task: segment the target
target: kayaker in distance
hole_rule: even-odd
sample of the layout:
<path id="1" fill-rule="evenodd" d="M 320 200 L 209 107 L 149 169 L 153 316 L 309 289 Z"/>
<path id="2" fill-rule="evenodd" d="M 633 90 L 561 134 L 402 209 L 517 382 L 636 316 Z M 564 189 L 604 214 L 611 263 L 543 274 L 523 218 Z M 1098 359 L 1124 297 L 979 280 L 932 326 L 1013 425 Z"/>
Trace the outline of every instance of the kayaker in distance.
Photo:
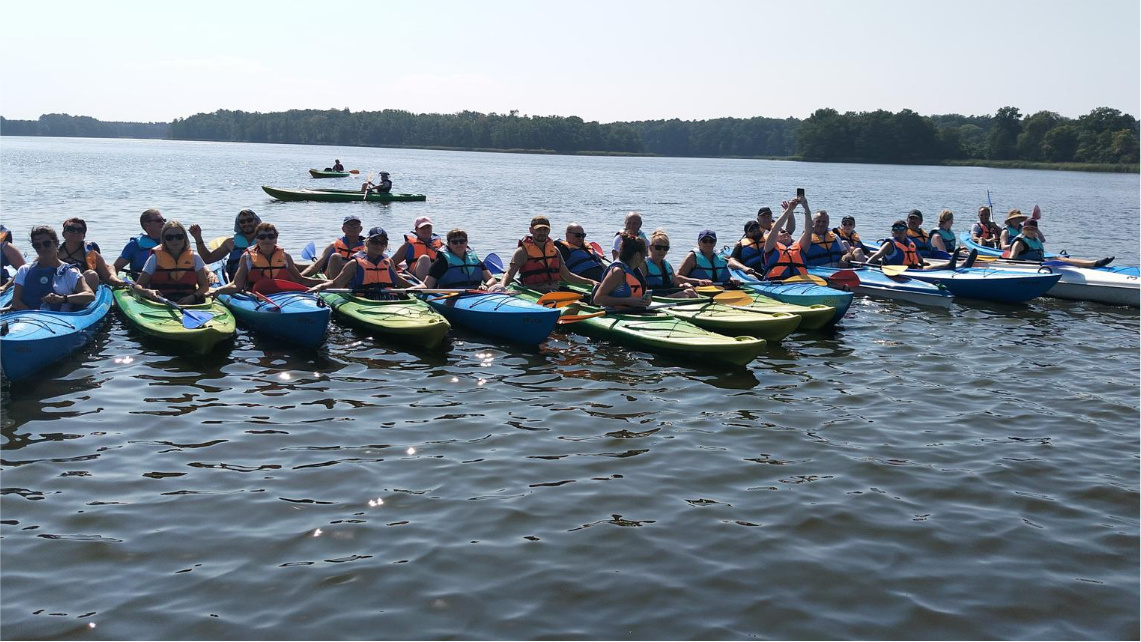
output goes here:
<path id="1" fill-rule="evenodd" d="M 624 222 L 624 228 L 615 233 L 614 239 L 612 245 L 612 260 L 618 258 L 621 245 L 621 236 L 623 233 L 641 238 L 645 244 L 649 245 L 649 240 L 641 229 L 643 223 L 641 215 L 637 212 L 632 211 L 627 213 Z"/>
<path id="2" fill-rule="evenodd" d="M 233 229 L 234 235 L 223 241 L 219 247 L 213 250 L 209 249 L 203 239 L 201 229 L 198 224 L 192 224 L 188 230 L 195 240 L 197 251 L 205 263 L 210 264 L 226 256 L 225 273 L 232 280 L 237 270 L 238 264 L 246 249 L 254 245 L 256 241 L 254 234 L 256 227 L 261 221 L 260 217 L 250 209 L 242 209 L 236 217 Z"/>
<path id="3" fill-rule="evenodd" d="M 262 222 L 255 229 L 256 243 L 245 251 L 242 255 L 232 282 L 212 292 L 216 295 L 256 289 L 259 293 L 268 294 L 282 290 L 274 281 L 279 280 L 291 281 L 311 287 L 325 282 L 307 277 L 301 274 L 290 255 L 277 245 L 278 233 L 277 229 L 272 223 Z"/>
<path id="4" fill-rule="evenodd" d="M 529 230 L 529 234 L 518 242 L 518 246 L 501 281 L 502 288 L 507 288 L 518 272 L 522 285 L 545 292 L 559 289 L 564 282 L 590 287 L 594 286 L 596 282 L 573 273 L 568 270 L 556 245 L 549 237 L 550 223 L 548 217 L 540 215 L 531 219 Z"/>
<path id="5" fill-rule="evenodd" d="M 694 290 L 694 285 L 712 285 L 712 281 L 701 279 L 692 279 L 677 275 L 666 256 L 670 249 L 670 239 L 664 230 L 659 228 L 650 235 L 651 243 L 649 247 L 649 254 L 642 269 L 646 283 L 654 295 L 662 295 L 683 298 L 690 298 L 698 296 Z M 755 220 L 749 222 L 755 224 Z"/>
<path id="6" fill-rule="evenodd" d="M 978 221 L 973 224 L 970 231 L 972 241 L 985 247 L 998 248 L 1000 244 L 1001 229 L 991 219 L 992 214 L 990 208 L 986 206 L 980 206 L 978 210 Z"/>
<path id="7" fill-rule="evenodd" d="M 435 260 L 438 252 L 443 247 L 444 243 L 438 236 L 433 233 L 433 223 L 430 218 L 425 216 L 415 219 L 412 231 L 404 235 L 404 241 L 392 255 L 394 261 L 398 269 L 401 264 L 421 282 L 425 279 L 432 264 Z"/>
<path id="8" fill-rule="evenodd" d="M 160 235 L 162 228 L 166 221 L 159 210 L 151 208 L 144 211 L 140 217 L 140 224 L 144 233 L 131 238 L 122 250 L 120 257 L 116 259 L 113 265 L 113 270 L 117 273 L 126 267 L 132 276 L 137 276 L 150 254 L 152 249 L 160 244 L 161 240 Z"/>
<path id="9" fill-rule="evenodd" d="M 722 284 L 730 281 L 727 261 L 719 255 L 716 250 L 717 237 L 716 232 L 710 229 L 700 231 L 697 238 L 698 245 L 688 253 L 679 267 L 677 272 L 679 276 L 694 280 L 708 281 L 712 284 Z"/>
<path id="10" fill-rule="evenodd" d="M 909 213 L 906 220 L 907 229 L 906 234 L 914 243 L 917 251 L 920 257 L 930 257 L 931 247 L 929 234 L 922 229 L 923 215 L 921 211 L 917 209 L 912 209 Z"/>
<path id="11" fill-rule="evenodd" d="M 319 258 L 302 271 L 303 275 L 311 277 L 320 272 L 329 280 L 335 279 L 346 264 L 354 254 L 365 250 L 365 238 L 361 235 L 363 226 L 360 217 L 354 213 L 344 217 L 342 227 L 343 236 L 336 239 L 325 248 Z"/>
<path id="12" fill-rule="evenodd" d="M 955 253 L 956 247 L 956 237 L 952 229 L 954 218 L 953 212 L 947 209 L 943 209 L 938 216 L 938 226 L 929 232 L 929 237 L 932 257 L 937 256 L 934 252 L 941 252 L 949 256 Z"/>
<path id="13" fill-rule="evenodd" d="M 185 228 L 178 221 L 172 220 L 164 224 L 161 233 L 162 243 L 153 250 L 143 267 L 134 286 L 135 294 L 157 302 L 161 296 L 181 305 L 191 305 L 203 302 L 210 286 L 210 279 L 202 257 L 194 253 L 190 248 L 189 237 Z"/>
<path id="14" fill-rule="evenodd" d="M 340 172 L 344 172 L 344 167 L 339 159 L 336 159 L 332 167 L 332 171 Z"/>
<path id="15" fill-rule="evenodd" d="M 14 289 L 11 306 L 13 310 L 41 309 L 67 312 L 81 309 L 95 300 L 95 294 L 77 269 L 60 261 L 57 251 L 58 238 L 53 228 L 43 225 L 32 227 L 29 239 L 37 257 L 32 263 L 21 265 L 13 279 Z"/>
<path id="16" fill-rule="evenodd" d="M 72 217 L 63 222 L 63 231 L 64 241 L 59 245 L 58 254 L 61 261 L 75 267 L 80 270 L 91 289 L 95 290 L 101 281 L 113 286 L 122 286 L 126 284 L 119 279 L 117 274 L 112 272 L 102 256 L 98 244 L 84 240 L 88 227 L 83 219 Z"/>
<path id="17" fill-rule="evenodd" d="M 392 188 L 392 183 L 388 176 L 390 176 L 388 172 L 380 172 L 379 178 L 377 183 L 372 183 L 371 180 L 362 185 L 362 190 L 366 195 L 372 193 L 390 193 Z"/>
<path id="18" fill-rule="evenodd" d="M 1044 244 L 1037 220 L 1029 219 L 1022 224 L 1021 233 L 1013 239 L 1008 257 L 1012 260 L 1041 261 L 1045 258 Z M 1055 257 L 1051 259 L 1063 262 L 1081 268 L 1093 268 L 1104 267 L 1116 258 L 1112 256 L 1095 261 L 1065 257 Z M 1004 253 L 1005 258 L 1008 253 Z"/>
<path id="19" fill-rule="evenodd" d="M 592 294 L 591 304 L 604 307 L 637 309 L 648 307 L 651 302 L 651 294 L 644 277 L 640 269 L 644 266 L 647 253 L 645 240 L 636 236 L 623 233 L 619 237 L 620 241 L 618 258 L 607 267 L 605 275 Z"/>
<path id="20" fill-rule="evenodd" d="M 603 258 L 590 246 L 586 242 L 586 234 L 582 226 L 575 221 L 567 226 L 565 239 L 556 240 L 555 243 L 562 255 L 562 259 L 568 270 L 585 278 L 595 281 L 601 280 L 604 267 Z"/>
<path id="21" fill-rule="evenodd" d="M 859 234 L 855 231 L 856 221 L 854 216 L 848 215 L 843 217 L 839 228 L 833 228 L 833 233 L 839 237 L 843 243 L 847 252 L 851 253 L 853 261 L 866 261 L 867 255 L 871 253 L 871 249 L 864 245 L 861 240 Z"/>
<path id="22" fill-rule="evenodd" d="M 408 297 L 384 291 L 393 288 L 418 288 L 423 286 L 408 282 L 396 271 L 394 262 L 384 253 L 389 243 L 387 232 L 381 227 L 372 227 L 368 233 L 364 251 L 355 253 L 344 265 L 337 277 L 317 284 L 308 290 L 314 293 L 331 288 L 348 288 L 357 296 L 377 300 L 384 300 Z"/>
<path id="23" fill-rule="evenodd" d="M 439 252 L 424 282 L 426 288 L 451 288 L 482 289 L 490 291 L 500 291 L 504 289 L 473 250 L 468 247 L 468 234 L 462 229 L 457 228 L 448 232 L 446 247 Z"/>
<path id="24" fill-rule="evenodd" d="M 7 268 L 10 266 L 15 270 L 26 264 L 22 253 L 11 243 L 12 239 L 11 231 L 4 226 L 0 224 L 0 292 L 8 288 L 11 283 Z"/>

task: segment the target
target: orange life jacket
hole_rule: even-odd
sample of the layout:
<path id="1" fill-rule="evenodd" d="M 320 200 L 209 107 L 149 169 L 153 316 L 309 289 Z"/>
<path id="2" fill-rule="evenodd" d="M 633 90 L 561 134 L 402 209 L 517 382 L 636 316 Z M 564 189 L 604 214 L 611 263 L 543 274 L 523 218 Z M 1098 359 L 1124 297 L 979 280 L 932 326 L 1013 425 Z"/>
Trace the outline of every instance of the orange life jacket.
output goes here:
<path id="1" fill-rule="evenodd" d="M 378 263 L 374 264 L 368 258 L 366 253 L 362 252 L 353 256 L 358 268 L 354 280 L 354 289 L 358 286 L 366 288 L 390 287 L 394 285 L 392 277 L 392 261 L 386 256 L 382 256 Z"/>
<path id="2" fill-rule="evenodd" d="M 152 252 L 156 259 L 156 269 L 151 278 L 151 286 L 167 297 L 185 295 L 197 290 L 198 286 L 197 274 L 194 269 L 194 252 L 187 247 L 176 259 L 161 246 L 154 248 Z"/>
<path id="3" fill-rule="evenodd" d="M 346 260 L 356 253 L 365 250 L 365 241 L 363 237 L 359 237 L 355 246 L 349 246 L 345 237 L 339 237 L 333 242 L 334 252 L 341 255 Z"/>
<path id="4" fill-rule="evenodd" d="M 412 256 L 407 258 L 409 265 L 421 256 L 427 255 L 430 260 L 434 261 L 440 248 L 445 244 L 435 233 L 427 244 L 413 233 L 406 233 L 404 236 L 406 242 L 411 246 Z"/>
<path id="5" fill-rule="evenodd" d="M 890 256 L 886 257 L 884 262 L 888 264 L 905 265 L 911 267 L 920 265 L 916 244 L 908 238 L 906 245 L 892 238 L 892 242 L 895 247 L 895 251 Z M 897 259 L 902 262 L 896 263 Z M 900 260 L 895 257 L 902 257 Z"/>
<path id="6" fill-rule="evenodd" d="M 524 248 L 528 257 L 520 270 L 520 280 L 524 285 L 545 284 L 560 281 L 560 253 L 554 242 L 550 238 L 541 247 L 528 235 L 519 241 L 519 246 Z"/>
<path id="7" fill-rule="evenodd" d="M 247 276 L 247 288 L 252 289 L 257 281 L 278 279 L 286 276 L 284 251 L 279 247 L 275 246 L 268 258 L 261 254 L 257 245 L 249 247 L 246 252 L 250 260 L 250 267 Z"/>
<path id="8" fill-rule="evenodd" d="M 766 260 L 767 271 L 764 278 L 777 280 L 797 275 L 805 275 L 809 272 L 800 255 L 800 244 L 795 242 L 791 248 L 778 242 L 773 250 L 765 259 L 772 259 L 775 253 L 776 262 L 770 262 Z"/>

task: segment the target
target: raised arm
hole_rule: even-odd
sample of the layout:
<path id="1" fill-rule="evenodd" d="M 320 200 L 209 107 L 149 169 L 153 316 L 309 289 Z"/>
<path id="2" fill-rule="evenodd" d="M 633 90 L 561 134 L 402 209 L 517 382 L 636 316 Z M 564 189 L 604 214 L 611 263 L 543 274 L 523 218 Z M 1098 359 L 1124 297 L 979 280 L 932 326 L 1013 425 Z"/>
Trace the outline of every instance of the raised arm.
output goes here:
<path id="1" fill-rule="evenodd" d="M 202 238 L 202 233 L 200 225 L 196 224 L 192 224 L 188 229 L 195 242 L 197 252 L 204 262 L 208 264 L 213 263 L 227 255 L 234 248 L 234 242 L 232 237 L 225 240 L 219 247 L 211 251 Z"/>

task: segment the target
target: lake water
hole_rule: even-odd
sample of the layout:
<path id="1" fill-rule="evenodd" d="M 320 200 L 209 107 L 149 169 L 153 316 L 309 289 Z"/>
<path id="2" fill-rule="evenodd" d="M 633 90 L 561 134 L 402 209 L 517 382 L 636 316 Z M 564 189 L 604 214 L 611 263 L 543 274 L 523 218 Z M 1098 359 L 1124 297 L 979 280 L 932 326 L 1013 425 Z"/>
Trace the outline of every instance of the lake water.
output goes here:
<path id="1" fill-rule="evenodd" d="M 947 312 L 859 298 L 836 331 L 792 335 L 745 368 L 731 369 L 658 357 L 569 333 L 529 351 L 456 330 L 441 350 L 410 350 L 334 323 L 324 348 L 307 352 L 242 331 L 209 357 L 181 357 L 111 320 L 83 354 L 50 367 L 36 384 L 3 383 L 0 518 L 0 632 L 5 639 L 479 639 L 972 638 L 1137 639 L 1139 631 L 1139 434 L 1141 375 L 1138 310 L 1045 299 L 1018 306 L 959 301 Z M 701 228 L 713 227 L 727 245 L 756 211 L 806 187 L 812 207 L 855 216 L 864 238 L 881 238 L 893 221 L 915 206 L 931 221 L 944 206 L 956 211 L 961 230 L 990 190 L 997 211 L 1041 205 L 1049 249 L 1137 265 L 1140 193 L 1137 175 L 697 159 L 605 158 L 154 141 L 10 138 L 0 139 L 0 209 L 23 250 L 29 226 L 82 216 L 110 259 L 138 228 L 138 214 L 151 206 L 214 237 L 228 233 L 238 210 L 250 207 L 282 229 L 282 243 L 296 255 L 308 240 L 331 241 L 348 211 L 396 235 L 427 214 L 441 231 L 463 226 L 477 251 L 508 254 L 534 214 L 549 214 L 557 234 L 573 219 L 605 246 L 629 209 L 643 212 L 646 228 L 670 230 L 675 265 Z M 362 179 L 313 181 L 304 170 L 329 166 L 335 157 L 364 172 L 389 170 L 398 191 L 427 193 L 427 203 L 274 203 L 259 186 L 358 186 Z"/>

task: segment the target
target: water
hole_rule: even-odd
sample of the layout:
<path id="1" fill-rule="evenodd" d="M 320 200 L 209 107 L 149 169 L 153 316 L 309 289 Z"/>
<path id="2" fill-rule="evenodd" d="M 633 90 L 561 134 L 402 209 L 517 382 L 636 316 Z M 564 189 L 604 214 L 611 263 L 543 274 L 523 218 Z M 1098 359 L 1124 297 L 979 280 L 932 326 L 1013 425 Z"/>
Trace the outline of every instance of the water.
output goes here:
<path id="1" fill-rule="evenodd" d="M 959 302 L 946 312 L 859 298 L 835 333 L 793 335 L 744 369 L 680 362 L 569 334 L 529 351 L 456 330 L 441 351 L 410 350 L 334 324 L 324 348 L 310 352 L 246 333 L 207 358 L 179 357 L 112 320 L 83 355 L 50 367 L 39 384 L 3 385 L 0 575 L 3 638 L 165 639 L 554 638 L 1137 638 L 1138 630 L 1139 325 L 1136 310 L 1045 299 L 1020 306 Z M 349 210 L 396 235 L 424 214 L 441 230 L 464 226 L 478 250 L 506 256 L 534 213 L 549 213 L 557 230 L 574 218 L 605 245 L 629 208 L 643 212 L 647 228 L 666 227 L 679 251 L 710 226 L 728 243 L 754 211 L 806 186 L 813 207 L 856 216 L 863 236 L 876 239 L 909 208 L 955 210 L 961 230 L 990 188 L 996 209 L 1043 207 L 1048 248 L 1136 265 L 1139 192 L 1137 176 L 956 168 L 810 164 L 733 160 L 566 157 L 154 141 L 0 139 L 0 208 L 24 250 L 28 226 L 81 215 L 110 256 L 134 233 L 143 208 L 203 226 L 207 239 L 227 233 L 238 210 L 249 206 L 280 227 L 288 249 L 333 237 Z M 329 166 L 335 156 L 363 172 L 390 170 L 397 190 L 428 193 L 426 204 L 273 203 L 258 187 L 312 185 L 304 169 Z M 344 187 L 364 179 L 319 182 Z"/>

